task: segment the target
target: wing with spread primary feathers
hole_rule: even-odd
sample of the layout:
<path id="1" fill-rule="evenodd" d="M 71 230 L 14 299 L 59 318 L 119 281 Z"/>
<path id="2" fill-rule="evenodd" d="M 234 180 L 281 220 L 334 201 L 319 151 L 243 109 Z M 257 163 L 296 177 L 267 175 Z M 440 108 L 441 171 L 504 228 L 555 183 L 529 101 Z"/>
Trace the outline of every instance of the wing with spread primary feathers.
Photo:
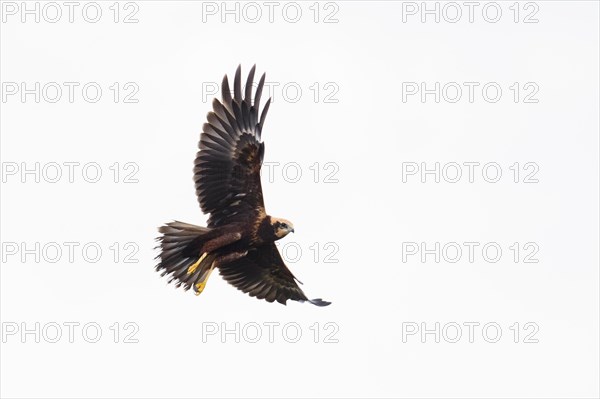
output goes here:
<path id="1" fill-rule="evenodd" d="M 318 299 L 309 300 L 297 284 L 297 280 L 286 266 L 275 244 L 271 243 L 257 248 L 250 249 L 246 256 L 233 262 L 219 266 L 220 273 L 225 280 L 240 290 L 252 296 L 272 302 L 276 300 L 284 305 L 288 299 L 302 302 L 307 301 L 318 306 L 326 306 L 331 303 Z"/>
<path id="2" fill-rule="evenodd" d="M 248 75 L 243 98 L 241 83 L 241 66 L 237 69 L 234 81 L 234 93 L 232 97 L 227 76 L 224 77 L 222 85 L 222 102 L 215 98 L 213 102 L 213 111 L 208 113 L 208 122 L 204 124 L 199 144 L 200 150 L 195 158 L 194 177 L 196 192 L 202 211 L 210 214 L 208 227 L 220 226 L 264 212 L 264 205 L 260 177 L 260 171 L 264 154 L 264 145 L 261 141 L 261 132 L 270 102 L 269 98 L 260 114 L 260 101 L 265 78 L 263 73 L 252 100 L 252 93 L 255 70 L 255 65 Z"/>

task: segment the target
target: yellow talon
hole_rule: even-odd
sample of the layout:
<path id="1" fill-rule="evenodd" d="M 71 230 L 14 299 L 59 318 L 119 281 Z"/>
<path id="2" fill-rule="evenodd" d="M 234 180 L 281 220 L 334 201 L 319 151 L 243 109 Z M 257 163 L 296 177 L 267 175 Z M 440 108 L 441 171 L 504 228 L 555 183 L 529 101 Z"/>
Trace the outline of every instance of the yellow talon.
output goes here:
<path id="1" fill-rule="evenodd" d="M 201 294 L 202 293 L 211 274 L 214 269 L 214 261 L 209 270 L 204 278 L 199 282 L 195 284 L 196 290 L 195 296 L 196 295 L 197 296 Z"/>
<path id="2" fill-rule="evenodd" d="M 189 267 L 187 273 L 188 275 L 194 273 L 202 261 L 207 255 L 207 253 L 203 253 L 199 260 L 197 261 Z"/>
<path id="3" fill-rule="evenodd" d="M 206 285 L 206 281 L 202 282 L 200 282 L 196 284 L 196 291 L 195 295 L 197 296 L 201 294 L 204 289 Z"/>

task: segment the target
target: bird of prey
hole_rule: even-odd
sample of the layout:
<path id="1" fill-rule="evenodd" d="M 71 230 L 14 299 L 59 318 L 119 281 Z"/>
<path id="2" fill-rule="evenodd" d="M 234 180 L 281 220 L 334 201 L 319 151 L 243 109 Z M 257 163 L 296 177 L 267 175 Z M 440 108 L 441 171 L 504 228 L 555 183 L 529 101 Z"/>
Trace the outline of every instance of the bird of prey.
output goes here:
<path id="1" fill-rule="evenodd" d="M 227 76 L 222 81 L 222 101 L 215 98 L 213 102 L 213 111 L 208 113 L 201 135 L 194 165 L 194 178 L 196 193 L 202 212 L 210 215 L 206 227 L 175 221 L 160 227 L 158 264 L 156 270 L 169 277 L 169 281 L 188 290 L 193 287 L 197 296 L 202 292 L 212 271 L 217 268 L 226 281 L 251 296 L 271 302 L 277 301 L 285 305 L 287 300 L 306 301 L 318 306 L 325 306 L 331 303 L 320 299 L 308 299 L 296 282 L 299 282 L 286 266 L 274 242 L 295 231 L 292 223 L 285 219 L 273 217 L 266 213 L 261 185 L 260 172 L 265 149 L 261 136 L 271 99 L 267 101 L 260 113 L 260 104 L 265 78 L 263 74 L 252 98 L 255 66 L 250 70 L 242 93 L 241 66 L 235 71 L 233 98 Z"/>

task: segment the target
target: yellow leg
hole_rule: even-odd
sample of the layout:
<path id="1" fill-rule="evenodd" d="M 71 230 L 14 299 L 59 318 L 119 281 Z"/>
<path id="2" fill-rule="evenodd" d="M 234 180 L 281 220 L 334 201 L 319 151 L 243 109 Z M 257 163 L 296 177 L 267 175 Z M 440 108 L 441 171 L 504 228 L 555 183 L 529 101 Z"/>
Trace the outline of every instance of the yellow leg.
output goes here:
<path id="1" fill-rule="evenodd" d="M 202 261 L 207 255 L 207 253 L 203 253 L 201 257 L 193 264 L 189 267 L 187 273 L 188 275 L 194 273 Z"/>
<path id="2" fill-rule="evenodd" d="M 202 280 L 195 284 L 196 288 L 196 293 L 194 293 L 198 296 L 202 293 L 211 274 L 214 269 L 215 263 L 214 261 L 206 275 Z"/>

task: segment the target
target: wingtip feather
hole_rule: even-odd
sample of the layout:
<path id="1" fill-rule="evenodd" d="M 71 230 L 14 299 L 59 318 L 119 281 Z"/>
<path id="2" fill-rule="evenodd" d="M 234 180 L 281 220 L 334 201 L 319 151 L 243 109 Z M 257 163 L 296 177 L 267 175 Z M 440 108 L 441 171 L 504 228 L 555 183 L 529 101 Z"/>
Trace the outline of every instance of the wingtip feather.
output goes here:
<path id="1" fill-rule="evenodd" d="M 322 300 L 321 298 L 315 298 L 317 299 L 312 299 L 307 301 L 316 306 L 323 307 L 327 306 L 331 304 L 331 302 Z"/>
<path id="2" fill-rule="evenodd" d="M 241 63 L 236 70 L 234 81 L 234 98 L 237 102 L 241 103 L 242 99 L 241 92 Z"/>
<path id="3" fill-rule="evenodd" d="M 245 94 L 244 101 L 248 103 L 248 106 L 251 106 L 252 94 L 252 89 L 254 78 L 256 67 L 256 63 L 251 69 L 248 75 L 245 88 Z"/>

